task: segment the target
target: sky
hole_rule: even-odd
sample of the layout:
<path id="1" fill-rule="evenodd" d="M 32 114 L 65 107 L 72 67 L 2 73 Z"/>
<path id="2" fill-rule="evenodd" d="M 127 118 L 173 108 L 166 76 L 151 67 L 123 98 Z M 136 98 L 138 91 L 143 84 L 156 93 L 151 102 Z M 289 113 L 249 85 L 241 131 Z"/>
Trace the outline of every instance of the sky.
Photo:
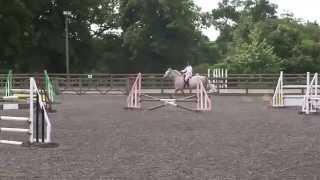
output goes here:
<path id="1" fill-rule="evenodd" d="M 320 24 L 320 14 L 319 10 L 320 6 L 320 0 L 302 0 L 304 1 L 298 0 L 270 0 L 270 2 L 271 2 L 278 5 L 278 13 L 281 14 L 285 12 L 288 12 L 293 13 L 296 18 L 300 18 L 304 20 L 315 21 L 319 22 Z M 194 1 L 197 5 L 201 7 L 202 11 L 206 12 L 211 10 L 217 7 L 218 2 L 222 1 L 220 0 L 194 0 Z M 220 32 L 216 31 L 214 27 L 210 27 L 212 28 L 204 29 L 203 31 L 210 39 L 211 40 L 215 40 L 219 33 Z"/>

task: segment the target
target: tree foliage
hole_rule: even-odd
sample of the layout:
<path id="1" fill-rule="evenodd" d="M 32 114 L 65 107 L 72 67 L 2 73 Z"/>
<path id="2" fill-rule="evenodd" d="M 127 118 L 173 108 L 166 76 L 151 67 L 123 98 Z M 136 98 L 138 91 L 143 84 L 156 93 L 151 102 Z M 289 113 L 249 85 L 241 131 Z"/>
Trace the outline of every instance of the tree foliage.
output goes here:
<path id="1" fill-rule="evenodd" d="M 238 73 L 274 73 L 279 72 L 281 66 L 281 59 L 273 52 L 273 47 L 268 44 L 266 40 L 261 34 L 260 29 L 256 27 L 249 33 L 249 37 L 247 42 L 243 42 L 239 41 L 239 45 L 237 45 L 225 59 L 227 67 L 233 72 Z"/>
<path id="2" fill-rule="evenodd" d="M 315 72 L 320 70 L 320 26 L 314 22 L 304 22 L 289 14 L 277 16 L 277 5 L 271 3 L 267 0 L 221 0 L 216 9 L 206 13 L 202 13 L 192 0 L 81 0 L 27 0 L 23 1 L 13 0 L 1 0 L 0 5 L 0 71 L 4 72 L 11 68 L 16 72 L 40 72 L 47 68 L 50 72 L 65 73 L 65 17 L 62 13 L 67 10 L 72 12 L 69 18 L 70 67 L 72 73 L 97 72 L 111 73 L 148 72 L 163 72 L 167 67 L 181 68 L 188 62 L 196 66 L 196 70 L 204 71 L 206 67 L 218 65 L 228 67 L 232 72 L 243 73 L 274 73 L 282 70 L 293 73 L 309 71 Z M 211 41 L 201 32 L 201 28 L 213 26 L 221 32 L 216 41 Z"/>
<path id="3" fill-rule="evenodd" d="M 121 20 L 121 27 L 123 31 L 123 46 L 129 50 L 128 58 L 132 69 L 138 71 L 144 65 L 144 72 L 155 72 L 166 67 L 171 66 L 175 67 L 184 64 L 188 61 L 193 62 L 197 60 L 196 56 L 198 51 L 201 51 L 202 35 L 198 28 L 199 14 L 198 10 L 192 1 L 188 0 L 173 1 L 171 0 L 121 0 L 120 8 Z"/>
<path id="4" fill-rule="evenodd" d="M 258 73 L 277 72 L 281 70 L 292 73 L 304 72 L 308 71 L 315 72 L 319 71 L 319 44 L 320 28 L 317 23 L 303 22 L 294 18 L 292 15 L 288 14 L 278 17 L 277 15 L 277 6 L 271 3 L 267 0 L 223 0 L 219 5 L 219 7 L 211 12 L 211 15 L 205 16 L 210 19 L 211 23 L 220 29 L 221 33 L 216 42 L 217 46 L 220 51 L 220 57 L 219 61 L 223 66 L 231 68 L 232 71 L 239 73 Z"/>

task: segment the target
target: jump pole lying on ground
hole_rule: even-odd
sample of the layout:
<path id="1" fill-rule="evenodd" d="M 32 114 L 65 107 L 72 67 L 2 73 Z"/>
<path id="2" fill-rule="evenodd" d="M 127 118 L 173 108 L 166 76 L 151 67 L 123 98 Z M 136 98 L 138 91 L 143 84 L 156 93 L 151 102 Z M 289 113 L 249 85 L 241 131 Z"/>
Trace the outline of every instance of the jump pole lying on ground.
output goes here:
<path id="1" fill-rule="evenodd" d="M 142 76 L 139 72 L 132 86 L 128 96 L 127 99 L 127 104 L 126 108 L 129 109 L 141 109 L 141 102 L 146 101 L 151 101 L 162 102 L 163 104 L 158 105 L 151 107 L 145 109 L 148 110 L 153 110 L 158 109 L 164 107 L 168 105 L 175 106 L 175 107 L 190 111 L 202 112 L 209 111 L 212 109 L 211 100 L 206 91 L 201 81 L 197 84 L 197 91 L 196 95 L 189 96 L 184 98 L 177 99 L 173 98 L 160 98 L 141 93 L 141 86 Z M 190 108 L 177 103 L 178 102 L 195 102 L 197 103 L 196 108 Z M 146 97 L 148 99 L 146 99 L 142 97 Z"/>

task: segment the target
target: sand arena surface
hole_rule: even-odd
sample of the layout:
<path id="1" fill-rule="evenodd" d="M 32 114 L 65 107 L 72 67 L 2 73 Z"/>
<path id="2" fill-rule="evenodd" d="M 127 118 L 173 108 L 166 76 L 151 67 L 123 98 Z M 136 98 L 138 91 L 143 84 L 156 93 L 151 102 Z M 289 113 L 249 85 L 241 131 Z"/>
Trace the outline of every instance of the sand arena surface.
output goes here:
<path id="1" fill-rule="evenodd" d="M 296 109 L 272 109 L 263 97 L 236 97 L 226 96 L 213 98 L 213 112 L 205 113 L 195 113 L 182 110 L 169 106 L 155 111 L 137 112 L 123 109 L 125 102 L 125 96 L 99 96 L 89 95 L 85 96 L 68 95 L 61 97 L 63 103 L 58 106 L 58 113 L 49 115 L 54 121 L 54 131 L 53 138 L 60 146 L 56 148 L 48 148 L 24 147 L 0 144 L 0 179 L 97 179 L 116 180 L 173 179 L 224 179 L 303 179 L 314 180 L 317 175 L 320 180 L 320 114 L 308 116 L 298 114 Z M 13 115 L 13 112 L 0 112 L 4 115 Z"/>

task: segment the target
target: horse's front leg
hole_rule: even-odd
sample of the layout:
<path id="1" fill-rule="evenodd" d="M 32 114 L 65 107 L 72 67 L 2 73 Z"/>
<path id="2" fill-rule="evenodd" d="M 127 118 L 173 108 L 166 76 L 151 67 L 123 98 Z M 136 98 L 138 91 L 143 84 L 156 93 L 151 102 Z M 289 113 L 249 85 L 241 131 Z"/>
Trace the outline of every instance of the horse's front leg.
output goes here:
<path id="1" fill-rule="evenodd" d="M 182 95 L 186 95 L 185 94 L 183 89 L 179 90 L 181 91 Z"/>
<path id="2" fill-rule="evenodd" d="M 175 88 L 174 95 L 178 95 L 177 94 L 179 90 L 180 89 L 176 89 Z"/>

